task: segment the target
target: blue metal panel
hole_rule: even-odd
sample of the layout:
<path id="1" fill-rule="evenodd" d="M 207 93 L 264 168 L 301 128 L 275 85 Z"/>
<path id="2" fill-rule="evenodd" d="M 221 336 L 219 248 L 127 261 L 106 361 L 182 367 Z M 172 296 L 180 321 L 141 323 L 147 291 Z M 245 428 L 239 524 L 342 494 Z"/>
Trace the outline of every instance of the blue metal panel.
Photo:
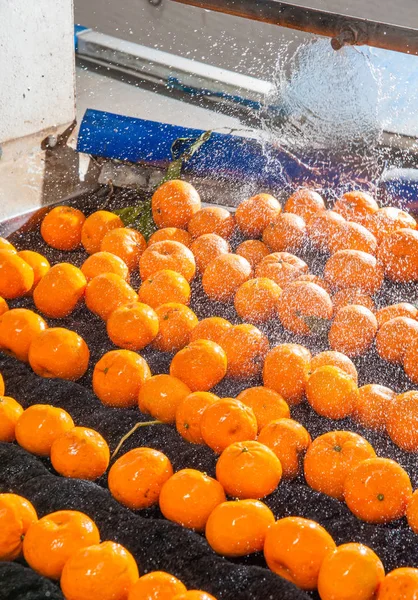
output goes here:
<path id="1" fill-rule="evenodd" d="M 82 31 L 86 31 L 88 28 L 81 25 L 75 25 L 74 28 L 74 38 L 75 50 L 77 53 L 78 47 L 78 34 L 82 32 Z"/>

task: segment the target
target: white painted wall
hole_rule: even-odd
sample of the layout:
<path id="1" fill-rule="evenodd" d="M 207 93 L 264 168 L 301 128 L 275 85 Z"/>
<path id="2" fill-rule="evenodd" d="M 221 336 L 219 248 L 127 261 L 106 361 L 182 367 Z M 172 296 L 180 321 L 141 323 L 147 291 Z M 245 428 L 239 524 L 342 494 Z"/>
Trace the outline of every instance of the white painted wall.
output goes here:
<path id="1" fill-rule="evenodd" d="M 73 0 L 0 0 L 0 144 L 10 140 L 62 125 L 72 121 L 75 113 L 74 76 Z"/>

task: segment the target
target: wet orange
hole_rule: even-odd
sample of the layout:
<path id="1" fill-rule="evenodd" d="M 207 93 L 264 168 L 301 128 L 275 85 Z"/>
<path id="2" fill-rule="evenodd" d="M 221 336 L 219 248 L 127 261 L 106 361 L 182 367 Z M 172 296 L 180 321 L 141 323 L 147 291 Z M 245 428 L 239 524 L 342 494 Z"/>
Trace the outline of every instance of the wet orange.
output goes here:
<path id="1" fill-rule="evenodd" d="M 188 224 L 188 231 L 192 238 L 195 239 L 202 235 L 214 233 L 227 240 L 232 236 L 235 226 L 235 221 L 233 215 L 225 208 L 218 206 L 208 206 L 201 209 L 193 215 Z"/>
<path id="2" fill-rule="evenodd" d="M 387 432 L 394 443 L 404 450 L 415 453 L 418 449 L 418 391 L 413 390 L 404 393 L 397 396 L 393 402 L 387 415 L 386 424 Z"/>
<path id="3" fill-rule="evenodd" d="M 360 191 L 352 191 L 344 194 L 334 205 L 334 211 L 342 215 L 345 219 L 359 223 L 367 227 L 373 214 L 376 213 L 379 208 L 378 204 L 370 194 Z"/>
<path id="4" fill-rule="evenodd" d="M 129 591 L 139 578 L 138 568 L 132 555 L 122 546 L 116 543 L 108 541 L 81 549 L 71 556 L 64 566 L 60 583 L 63 594 L 67 600 L 90 600 L 95 597 L 101 600 L 127 600 Z"/>
<path id="5" fill-rule="evenodd" d="M 397 317 L 385 322 L 379 329 L 376 336 L 376 348 L 378 353 L 382 359 L 391 362 L 401 364 L 410 344 L 418 339 L 418 321 L 407 317 Z"/>
<path id="6" fill-rule="evenodd" d="M 267 336 L 254 326 L 249 324 L 239 324 L 227 329 L 219 342 L 220 346 L 224 349 L 227 357 L 227 376 L 237 378 L 246 378 L 258 375 L 262 371 L 264 360 L 269 350 L 269 342 Z"/>
<path id="7" fill-rule="evenodd" d="M 159 331 L 152 343 L 153 347 L 164 352 L 175 352 L 183 348 L 189 343 L 191 333 L 198 323 L 198 320 L 194 312 L 189 308 L 182 304 L 172 302 L 160 305 L 156 309 L 156 313 L 159 320 Z"/>
<path id="8" fill-rule="evenodd" d="M 407 520 L 409 525 L 414 532 L 414 533 L 418 533 L 418 489 L 412 495 L 408 503 L 406 514 Z"/>
<path id="9" fill-rule="evenodd" d="M 110 458 L 109 448 L 105 440 L 97 431 L 84 427 L 75 427 L 56 438 L 51 447 L 51 463 L 55 470 L 62 476 L 90 480 L 94 480 L 104 474 L 108 466 Z"/>
<path id="10" fill-rule="evenodd" d="M 329 251 L 331 242 L 337 234 L 339 226 L 344 222 L 344 218 L 339 214 L 331 210 L 326 210 L 324 211 L 320 211 L 311 216 L 307 223 L 307 234 L 313 246 L 322 251 Z"/>
<path id="11" fill-rule="evenodd" d="M 266 193 L 262 193 L 240 202 L 235 214 L 236 223 L 241 231 L 248 237 L 260 237 L 262 233 L 267 226 L 281 211 L 281 207 L 278 201 L 272 196 Z"/>
<path id="12" fill-rule="evenodd" d="M 350 415 L 356 407 L 359 394 L 357 385 L 353 378 L 337 366 L 325 365 L 316 369 L 309 377 L 306 384 L 306 398 L 313 409 L 320 415 L 332 419 L 340 419 Z"/>
<path id="13" fill-rule="evenodd" d="M 336 289 L 355 288 L 367 293 L 372 294 L 376 293 L 381 288 L 383 281 L 383 270 L 375 257 L 368 253 L 355 250 L 341 250 L 332 255 L 327 262 L 325 266 L 324 275 L 327 282 Z"/>
<path id="14" fill-rule="evenodd" d="M 23 407 L 15 400 L 11 397 L 0 395 L 0 442 L 13 442 L 15 439 L 15 430 L 16 424 L 23 412 Z"/>
<path id="15" fill-rule="evenodd" d="M 304 394 L 310 368 L 311 354 L 309 350 L 303 346 L 296 344 L 281 344 L 270 350 L 266 356 L 263 368 L 263 382 L 265 386 L 276 391 L 291 405 L 300 403 Z"/>
<path id="16" fill-rule="evenodd" d="M 289 197 L 285 204 L 284 211 L 287 213 L 293 213 L 301 217 L 307 222 L 312 216 L 325 210 L 325 206 L 324 201 L 320 194 L 308 188 L 300 188 Z"/>
<path id="17" fill-rule="evenodd" d="M 82 227 L 81 234 L 81 241 L 88 254 L 93 254 L 99 252 L 102 241 L 107 232 L 117 228 L 123 228 L 123 223 L 119 216 L 109 211 L 99 210 L 90 215 L 85 221 Z"/>
<path id="18" fill-rule="evenodd" d="M 0 495 L 0 561 L 12 561 L 19 557 L 22 553 L 22 546 L 24 537 L 28 529 L 32 523 L 36 522 L 38 517 L 34 508 L 30 502 L 21 496 L 9 493 L 4 493 Z"/>
<path id="19" fill-rule="evenodd" d="M 219 344 L 220 341 L 224 333 L 232 327 L 232 323 L 221 317 L 208 317 L 208 318 L 201 320 L 192 331 L 190 335 L 190 341 L 195 341 L 199 339 L 207 339 Z"/>
<path id="20" fill-rule="evenodd" d="M 190 247 L 192 241 L 191 236 L 188 231 L 179 228 L 173 227 L 166 227 L 168 228 L 163 228 L 156 231 L 151 235 L 148 241 L 148 246 L 161 241 L 176 241 L 181 243 L 188 247 Z"/>
<path id="21" fill-rule="evenodd" d="M 183 526 L 198 531 L 203 531 L 210 514 L 220 504 L 226 501 L 225 493 L 222 486 L 218 481 L 195 469 L 183 469 L 176 473 L 166 481 L 161 490 L 159 500 L 160 510 L 166 518 Z"/>
<path id="22" fill-rule="evenodd" d="M 328 248 L 332 254 L 341 250 L 356 250 L 365 252 L 370 254 L 375 255 L 377 248 L 377 241 L 374 235 L 364 226 L 354 222 L 347 221 L 336 224 L 335 234 L 329 239 Z"/>
<path id="23" fill-rule="evenodd" d="M 333 295 L 332 300 L 333 305 L 334 309 L 334 315 L 341 308 L 348 305 L 357 305 L 364 306 L 372 312 L 376 311 L 375 310 L 375 305 L 373 300 L 370 295 L 366 294 L 361 290 L 354 288 L 345 288 L 338 291 Z"/>
<path id="24" fill-rule="evenodd" d="M 409 502 L 412 496 L 412 486 L 407 472 L 395 461 L 384 458 L 371 458 L 361 462 L 348 473 L 344 483 L 344 498 L 348 507 L 358 519 L 374 523 L 385 523 L 404 517 Z"/>
<path id="25" fill-rule="evenodd" d="M 61 510 L 47 515 L 31 524 L 24 538 L 23 549 L 24 558 L 31 568 L 45 577 L 52 579 L 60 579 L 65 563 L 79 549 L 100 543 L 100 534 L 93 520 L 83 513 L 71 510 Z"/>
<path id="26" fill-rule="evenodd" d="M 76 249 L 81 244 L 82 228 L 86 219 L 83 213 L 78 209 L 68 206 L 57 206 L 48 212 L 41 224 L 40 231 L 43 238 L 47 244 L 55 249 L 69 251 Z"/>
<path id="27" fill-rule="evenodd" d="M 418 340 L 413 340 L 409 345 L 404 356 L 403 363 L 404 368 L 406 373 L 413 383 L 418 383 L 418 363 L 417 359 L 418 353 Z"/>
<path id="28" fill-rule="evenodd" d="M 31 310 L 20 308 L 17 308 L 6 311 L 0 318 L 0 350 L 15 357 L 19 360 L 28 362 L 29 349 L 33 340 L 40 332 L 45 330 L 48 326 L 44 319 Z"/>
<path id="29" fill-rule="evenodd" d="M 395 391 L 387 387 L 375 384 L 368 384 L 359 388 L 359 394 L 353 416 L 357 422 L 364 426 L 373 429 L 384 431 L 386 427 L 386 420 L 392 404 L 396 397 Z"/>
<path id="30" fill-rule="evenodd" d="M 44 256 L 39 253 L 33 251 L 27 250 L 16 253 L 21 258 L 32 267 L 34 274 L 34 280 L 32 290 L 35 288 L 44 275 L 48 272 L 51 267 L 50 263 Z"/>
<path id="31" fill-rule="evenodd" d="M 142 282 L 157 272 L 164 269 L 169 269 L 182 274 L 189 282 L 193 279 L 196 269 L 196 263 L 192 251 L 183 244 L 173 241 L 161 241 L 153 244 L 146 249 L 142 254 L 139 261 L 140 274 Z"/>
<path id="32" fill-rule="evenodd" d="M 328 340 L 330 345 L 333 350 L 343 353 L 350 357 L 362 355 L 369 349 L 374 339 L 377 332 L 377 322 L 376 318 L 372 312 L 364 306 L 356 305 L 346 305 L 338 311 L 332 323 L 328 336 Z"/>
<path id="33" fill-rule="evenodd" d="M 263 231 L 262 240 L 273 252 L 294 251 L 298 250 L 303 247 L 306 235 L 306 226 L 304 220 L 298 215 L 290 213 L 281 213 L 272 220 Z"/>
<path id="34" fill-rule="evenodd" d="M 265 277 L 273 280 L 278 285 L 283 288 L 292 281 L 296 279 L 300 276 L 308 272 L 308 265 L 302 260 L 291 253 L 283 252 L 277 252 L 269 255 L 262 259 L 256 268 L 256 277 Z"/>
<path id="35" fill-rule="evenodd" d="M 88 257 L 81 267 L 81 270 L 88 281 L 92 280 L 96 276 L 108 273 L 113 273 L 119 276 L 126 281 L 129 282 L 129 269 L 122 259 L 110 252 L 99 251 L 93 254 Z"/>
<path id="36" fill-rule="evenodd" d="M 115 461 L 109 471 L 108 478 L 108 485 L 112 496 L 122 504 L 133 510 L 139 510 L 147 508 L 157 503 L 163 485 L 173 474 L 173 469 L 170 461 L 163 453 L 151 448 L 141 447 L 131 450 Z"/>
<path id="37" fill-rule="evenodd" d="M 88 367 L 90 353 L 87 345 L 81 336 L 70 330 L 63 328 L 49 328 L 38 334 L 33 340 L 30 346 L 29 353 L 29 361 L 30 365 L 36 374 L 48 378 L 56 378 L 67 379 L 75 381 L 84 375 Z"/>
<path id="38" fill-rule="evenodd" d="M 227 357 L 225 352 L 222 347 L 214 342 L 207 340 L 195 340 L 197 341 L 191 342 L 174 356 L 170 366 L 170 375 L 178 378 L 185 383 L 192 391 L 207 391 L 211 389 L 225 377 L 227 370 Z"/>
<path id="39" fill-rule="evenodd" d="M 0 250 L 8 250 L 13 251 L 17 253 L 17 251 L 15 247 L 7 239 L 3 237 L 0 237 Z"/>
<path id="40" fill-rule="evenodd" d="M 327 282 L 325 280 L 318 276 L 310 273 L 306 273 L 301 275 L 297 277 L 295 281 L 300 281 L 313 283 L 324 289 L 328 294 L 331 294 L 331 288 Z"/>
<path id="41" fill-rule="evenodd" d="M 0 296 L 5 299 L 12 299 L 17 298 L 26 294 L 31 290 L 34 282 L 34 272 L 31 266 L 18 255 L 15 250 L 5 250 L 0 250 Z"/>
<path id="42" fill-rule="evenodd" d="M 199 195 L 195 188 L 188 182 L 180 180 L 171 180 L 162 184 L 154 193 L 152 199 L 152 208 L 153 218 L 158 228 L 175 227 L 185 229 L 193 215 L 201 209 L 201 203 Z"/>
<path id="43" fill-rule="evenodd" d="M 344 499 L 344 482 L 349 472 L 363 461 L 376 456 L 374 449 L 362 436 L 350 431 L 331 431 L 316 438 L 309 447 L 306 453 L 304 463 L 304 472 L 306 481 L 311 488 L 332 497 L 342 500 Z"/>
<path id="44" fill-rule="evenodd" d="M 202 283 L 204 291 L 210 299 L 225 302 L 232 300 L 238 288 L 252 276 L 252 269 L 250 263 L 244 258 L 236 254 L 222 254 L 210 262 L 203 273 Z"/>
<path id="45" fill-rule="evenodd" d="M 5 386 L 3 377 L 1 373 L 0 374 L 0 396 L 4 395 L 5 390 Z"/>
<path id="46" fill-rule="evenodd" d="M 235 442 L 247 440 L 255 440 L 257 433 L 257 423 L 255 415 L 252 409 L 243 403 L 236 399 L 230 398 L 222 398 L 208 406 L 203 413 L 201 420 L 201 435 L 205 443 L 217 453 L 223 452 L 227 447 Z"/>
<path id="47" fill-rule="evenodd" d="M 16 424 L 15 435 L 17 441 L 19 445 L 29 452 L 36 455 L 46 457 L 50 455 L 52 443 L 62 434 L 68 431 L 74 427 L 74 422 L 68 412 L 61 408 L 43 404 L 36 404 L 27 408 L 20 417 Z"/>
<path id="48" fill-rule="evenodd" d="M 173 600 L 174 596 L 187 592 L 186 588 L 182 582 L 174 576 L 162 571 L 153 571 L 139 578 L 131 588 L 128 596 L 128 600 Z"/>
<path id="49" fill-rule="evenodd" d="M 272 319 L 277 316 L 279 300 L 282 292 L 281 288 L 273 280 L 262 277 L 258 277 L 247 281 L 240 286 L 235 295 L 234 302 L 235 308 L 238 314 L 244 321 L 248 321 L 252 323 L 263 323 Z"/>
<path id="50" fill-rule="evenodd" d="M 139 258 L 147 246 L 147 242 L 141 233 L 137 230 L 125 227 L 113 229 L 107 232 L 101 241 L 100 250 L 109 252 L 121 258 L 131 272 L 139 269 Z"/>
<path id="51" fill-rule="evenodd" d="M 203 274 L 207 266 L 214 260 L 220 256 L 228 254 L 230 251 L 230 247 L 227 241 L 221 237 L 215 234 L 205 234 L 195 239 L 191 245 L 190 248 L 195 258 L 197 271 L 199 274 Z"/>
<path id="52" fill-rule="evenodd" d="M 396 569 L 387 574 L 383 581 L 380 585 L 377 597 L 377 600 L 413 600 L 417 593 L 418 587 L 418 569 L 405 567 Z"/>
<path id="53" fill-rule="evenodd" d="M 59 263 L 50 268 L 33 291 L 33 298 L 36 308 L 42 313 L 51 318 L 64 318 L 73 312 L 79 304 L 83 298 L 86 290 L 87 281 L 82 271 L 73 265 L 68 263 Z"/>
<path id="54" fill-rule="evenodd" d="M 201 422 L 203 414 L 207 407 L 220 399 L 214 393 L 197 391 L 190 394 L 183 399 L 179 404 L 176 411 L 176 428 L 179 434 L 187 441 L 196 444 L 204 444 L 204 440 L 201 433 Z"/>
<path id="55" fill-rule="evenodd" d="M 407 228 L 396 230 L 392 233 L 385 236 L 379 247 L 377 255 L 384 267 L 385 274 L 388 279 L 399 282 L 418 281 L 418 231 Z"/>
<path id="56" fill-rule="evenodd" d="M 145 359 L 135 352 L 128 350 L 114 350 L 106 353 L 102 357 L 95 365 L 92 378 L 93 390 L 103 404 L 107 406 L 122 407 L 132 407 L 136 405 L 139 392 L 142 386 L 151 376 L 151 372 Z"/>
<path id="57" fill-rule="evenodd" d="M 144 383 L 141 388 L 139 393 L 138 400 L 139 408 L 143 413 L 150 414 L 155 418 L 164 422 L 170 423 L 174 423 L 176 418 L 176 411 L 182 400 L 191 393 L 190 388 L 180 380 L 169 375 L 163 374 L 153 376 Z"/>
<path id="58" fill-rule="evenodd" d="M 320 525 L 314 521 L 298 517 L 288 517 L 279 520 L 268 530 L 264 547 L 264 554 L 268 567 L 280 576 L 292 582 L 301 589 L 310 590 L 316 589 L 321 566 L 326 556 L 336 548 L 335 542 L 328 532 Z"/>
<path id="59" fill-rule="evenodd" d="M 85 302 L 88 309 L 105 321 L 109 318 L 113 311 L 122 306 L 133 303 L 138 302 L 138 295 L 128 283 L 118 275 L 114 273 L 104 273 L 93 278 L 87 285 L 85 295 Z"/>
<path id="60" fill-rule="evenodd" d="M 275 391 L 263 386 L 244 389 L 236 398 L 242 402 L 253 410 L 256 418 L 259 432 L 268 424 L 277 419 L 290 417 L 290 412 L 289 407 L 285 400 Z"/>
<path id="61" fill-rule="evenodd" d="M 168 302 L 173 302 L 188 305 L 191 297 L 191 292 L 189 284 L 183 275 L 170 269 L 165 269 L 156 272 L 148 278 L 143 281 L 138 292 L 138 297 L 140 301 L 155 309 L 159 306 Z"/>
<path id="62" fill-rule="evenodd" d="M 282 469 L 280 461 L 270 448 L 256 441 L 247 440 L 233 443 L 224 449 L 216 464 L 216 477 L 228 495 L 240 499 L 260 499 L 272 493 L 279 485 L 282 475 Z"/>
<path id="63" fill-rule="evenodd" d="M 394 207 L 384 207 L 375 212 L 368 221 L 368 229 L 376 236 L 378 243 L 381 243 L 386 235 L 392 233 L 398 229 L 405 228 L 416 229 L 417 224 L 414 218 L 406 212 Z"/>
<path id="64" fill-rule="evenodd" d="M 394 318 L 402 316 L 404 317 L 408 317 L 412 319 L 418 319 L 418 309 L 413 305 L 409 303 L 403 302 L 384 307 L 378 310 L 375 314 L 378 324 L 379 328 L 386 322 Z"/>
<path id="65" fill-rule="evenodd" d="M 245 556 L 263 550 L 265 538 L 268 530 L 275 522 L 274 516 L 270 509 L 263 503 L 257 500 L 248 499 L 246 500 L 228 501 L 219 505 L 212 511 L 206 524 L 205 535 L 209 544 L 216 553 L 228 557 L 234 557 Z"/>
<path id="66" fill-rule="evenodd" d="M 0 316 L 2 315 L 9 310 L 9 307 L 5 299 L 1 297 L 0 298 Z"/>
<path id="67" fill-rule="evenodd" d="M 174 600 L 216 600 L 216 598 L 210 594 L 201 590 L 188 590 L 187 592 L 180 594 L 176 595 L 173 599 Z"/>
<path id="68" fill-rule="evenodd" d="M 255 269 L 262 259 L 270 254 L 270 250 L 262 241 L 258 240 L 247 240 L 238 245 L 235 253 L 245 258 L 250 264 L 253 270 Z"/>
<path id="69" fill-rule="evenodd" d="M 318 590 L 322 600 L 373 600 L 376 596 L 385 576 L 384 568 L 378 556 L 369 547 L 356 543 L 348 543 L 340 546 L 325 556 L 319 573 L 318 584 Z"/>
<path id="70" fill-rule="evenodd" d="M 284 328 L 296 334 L 303 334 L 308 335 L 317 333 L 331 317 L 333 308 L 330 296 L 323 288 L 313 283 L 307 282 L 295 281 L 286 286 L 281 295 L 278 304 L 278 312 L 279 318 Z"/>
<path id="71" fill-rule="evenodd" d="M 263 427 L 258 437 L 258 441 L 271 449 L 279 459 L 282 466 L 283 474 L 283 478 L 288 479 L 294 479 L 299 473 L 301 469 L 301 461 L 305 454 L 311 443 L 311 438 L 307 430 L 299 423 L 289 418 L 281 418 L 271 422 Z"/>
<path id="72" fill-rule="evenodd" d="M 130 350 L 140 350 L 152 342 L 158 333 L 159 327 L 158 317 L 154 310 L 149 306 L 140 302 L 136 302 L 119 307 L 111 313 L 106 323 L 107 333 L 110 339 L 116 346 Z"/>
<path id="73" fill-rule="evenodd" d="M 354 364 L 346 355 L 336 351 L 324 351 L 314 356 L 311 361 L 310 371 L 312 373 L 318 368 L 326 365 L 339 367 L 341 369 L 351 376 L 357 385 L 358 379 L 358 375 L 357 370 Z"/>

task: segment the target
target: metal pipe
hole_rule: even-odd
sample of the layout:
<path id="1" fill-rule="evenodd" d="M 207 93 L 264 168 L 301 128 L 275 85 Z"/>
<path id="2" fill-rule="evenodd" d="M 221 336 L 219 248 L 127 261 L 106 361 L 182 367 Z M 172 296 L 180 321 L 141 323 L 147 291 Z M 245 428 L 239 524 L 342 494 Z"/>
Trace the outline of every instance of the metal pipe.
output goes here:
<path id="1" fill-rule="evenodd" d="M 414 55 L 418 55 L 418 30 L 411 28 L 388 24 L 369 20 L 291 4 L 277 0 L 172 0 L 177 2 L 201 8 L 268 23 L 332 38 L 332 46 L 336 51 L 345 45 L 367 45 Z"/>

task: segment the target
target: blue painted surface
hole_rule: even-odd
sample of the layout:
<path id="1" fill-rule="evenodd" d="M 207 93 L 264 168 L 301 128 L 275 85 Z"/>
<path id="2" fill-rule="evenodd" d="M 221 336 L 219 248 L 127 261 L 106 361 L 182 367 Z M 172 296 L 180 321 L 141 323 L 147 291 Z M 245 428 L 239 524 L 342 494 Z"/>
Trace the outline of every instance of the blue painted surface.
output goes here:
<path id="1" fill-rule="evenodd" d="M 74 28 L 74 39 L 75 49 L 76 53 L 78 49 L 78 34 L 88 29 L 87 27 L 80 25 L 75 25 Z"/>

